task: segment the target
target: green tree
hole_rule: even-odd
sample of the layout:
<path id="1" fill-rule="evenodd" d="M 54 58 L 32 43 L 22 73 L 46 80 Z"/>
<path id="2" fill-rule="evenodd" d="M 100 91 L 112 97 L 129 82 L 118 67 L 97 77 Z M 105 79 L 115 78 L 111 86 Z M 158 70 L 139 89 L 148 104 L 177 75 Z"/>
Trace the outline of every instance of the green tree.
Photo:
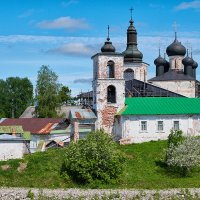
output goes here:
<path id="1" fill-rule="evenodd" d="M 74 104 L 74 100 L 72 96 L 71 98 L 71 89 L 70 91 L 69 87 L 65 86 L 62 86 L 61 90 L 59 92 L 59 97 L 62 104 L 66 103 L 67 104 Z"/>
<path id="2" fill-rule="evenodd" d="M 102 131 L 95 131 L 97 132 L 92 132 L 84 139 L 82 139 L 75 143 L 71 143 L 66 150 L 66 159 L 63 165 L 63 171 L 67 173 L 72 179 L 78 182 L 85 183 L 92 183 L 95 181 L 99 181 L 108 182 L 119 177 L 123 171 L 123 166 L 124 158 L 122 154 L 118 148 L 116 143 L 112 139 L 110 135 Z"/>
<path id="3" fill-rule="evenodd" d="M 0 112 L 0 117 L 15 118 L 13 117 L 18 118 L 23 112 L 26 108 L 32 104 L 33 100 L 33 86 L 29 79 L 28 78 L 10 77 L 5 80 L 7 81 L 0 80 L 0 88 L 1 92 L 0 97 L 0 108 L 1 106 Z"/>
<path id="4" fill-rule="evenodd" d="M 7 117 L 6 112 L 7 107 L 8 107 L 10 106 L 5 106 L 9 103 L 8 101 L 8 97 L 7 86 L 5 81 L 1 79 L 0 82 L 0 92 L 1 90 L 0 95 L 0 118 Z"/>
<path id="5" fill-rule="evenodd" d="M 42 66 L 38 72 L 36 90 L 37 90 L 37 94 L 36 98 L 38 103 L 38 106 L 36 111 L 38 116 L 43 118 L 47 117 L 51 118 L 52 117 L 57 117 L 56 107 L 57 108 L 59 108 L 60 104 L 59 92 L 61 87 L 61 86 L 58 82 L 58 77 L 55 72 L 54 72 L 47 66 Z"/>

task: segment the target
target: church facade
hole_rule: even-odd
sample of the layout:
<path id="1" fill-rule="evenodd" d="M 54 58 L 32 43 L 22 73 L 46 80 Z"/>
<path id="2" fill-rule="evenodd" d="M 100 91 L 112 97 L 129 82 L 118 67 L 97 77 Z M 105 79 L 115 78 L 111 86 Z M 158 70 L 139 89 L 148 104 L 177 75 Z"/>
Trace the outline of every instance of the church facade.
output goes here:
<path id="1" fill-rule="evenodd" d="M 108 36 L 106 41 L 102 47 L 100 52 L 92 56 L 93 64 L 93 79 L 92 83 L 93 91 L 93 109 L 97 115 L 96 129 L 103 129 L 109 133 L 114 133 L 119 140 L 133 142 L 141 142 L 160 139 L 166 139 L 172 128 L 181 129 L 186 133 L 196 134 L 200 134 L 199 130 L 200 124 L 200 99 L 194 97 L 198 96 L 199 83 L 196 79 L 196 69 L 198 65 L 188 53 L 188 49 L 186 54 L 186 49 L 178 40 L 176 34 L 174 42 L 167 47 L 166 52 L 169 58 L 169 62 L 159 54 L 154 62 L 156 66 L 156 76 L 148 81 L 148 68 L 149 64 L 143 62 L 143 54 L 138 50 L 137 43 L 137 32 L 131 17 L 129 28 L 127 30 L 127 46 L 125 51 L 118 53 L 110 40 L 108 27 Z M 176 105 L 177 110 L 172 110 L 169 112 L 161 108 L 170 106 L 172 101 L 180 103 Z M 140 107 L 147 108 L 150 102 L 153 110 L 151 112 L 137 111 Z M 189 108 L 193 105 L 194 101 L 195 98 L 196 108 L 191 112 Z M 187 109 L 181 112 L 186 100 L 187 102 Z M 161 105 L 159 113 L 158 108 L 155 104 Z"/>

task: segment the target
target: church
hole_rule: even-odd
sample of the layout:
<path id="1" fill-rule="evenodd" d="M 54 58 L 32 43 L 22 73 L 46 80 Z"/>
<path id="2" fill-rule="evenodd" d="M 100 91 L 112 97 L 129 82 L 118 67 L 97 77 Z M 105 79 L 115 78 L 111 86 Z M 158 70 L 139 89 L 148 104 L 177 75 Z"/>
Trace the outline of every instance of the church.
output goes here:
<path id="1" fill-rule="evenodd" d="M 153 140 L 166 139 L 169 134 L 171 129 L 182 130 L 185 134 L 200 135 L 200 97 L 200 85 L 196 78 L 196 70 L 198 66 L 197 62 L 193 59 L 192 52 L 189 56 L 188 50 L 178 40 L 176 32 L 174 40 L 166 49 L 167 56 L 162 57 L 159 49 L 159 55 L 154 61 L 156 68 L 156 76 L 148 80 L 148 68 L 149 64 L 143 61 L 143 53 L 138 49 L 137 36 L 137 31 L 131 16 L 127 33 L 127 46 L 125 51 L 121 52 L 117 52 L 110 39 L 108 26 L 108 36 L 100 52 L 92 56 L 93 64 L 92 98 L 92 102 L 91 106 L 97 116 L 96 129 L 104 129 L 106 132 L 114 134 L 117 139 L 122 143 L 135 143 Z"/>

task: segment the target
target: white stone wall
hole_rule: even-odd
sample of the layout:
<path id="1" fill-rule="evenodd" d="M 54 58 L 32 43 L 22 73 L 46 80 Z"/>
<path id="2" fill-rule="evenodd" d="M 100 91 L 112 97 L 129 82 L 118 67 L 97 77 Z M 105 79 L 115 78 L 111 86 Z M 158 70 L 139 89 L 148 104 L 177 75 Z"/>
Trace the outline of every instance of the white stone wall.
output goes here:
<path id="1" fill-rule="evenodd" d="M 182 56 L 170 56 L 169 59 L 170 65 L 170 69 L 174 69 L 182 71 L 184 70 L 184 65 L 183 67 L 182 61 L 184 57 Z"/>
<path id="2" fill-rule="evenodd" d="M 20 158 L 22 158 L 24 154 L 28 152 L 28 150 L 26 146 L 23 141 L 0 141 L 0 159 L 1 161 L 6 160 Z"/>
<path id="3" fill-rule="evenodd" d="M 170 133 L 170 131 L 173 127 L 173 122 L 175 121 L 179 121 L 179 129 L 183 131 L 185 135 L 200 135 L 200 115 L 192 115 L 194 116 L 188 115 L 143 115 L 138 116 L 134 115 L 129 115 L 125 116 L 121 116 L 121 123 L 122 129 L 121 134 L 121 138 L 125 139 L 130 139 L 132 143 L 138 143 L 145 142 L 153 140 L 163 140 L 167 139 L 167 138 Z M 158 131 L 157 128 L 157 122 L 159 121 L 163 121 L 163 125 L 164 125 L 163 131 Z M 142 131 L 141 128 L 141 121 L 147 121 L 147 131 Z M 117 132 L 115 133 L 118 135 L 121 133 Z"/>
<path id="4" fill-rule="evenodd" d="M 152 84 L 163 88 L 168 90 L 182 95 L 188 97 L 192 98 L 195 97 L 195 81 L 152 81 Z"/>
<path id="5" fill-rule="evenodd" d="M 132 69 L 134 72 L 134 79 L 137 79 L 138 80 L 147 82 L 148 76 L 147 78 L 148 74 L 148 64 L 144 63 L 127 63 L 125 64 L 124 65 L 124 72 L 127 69 Z"/>

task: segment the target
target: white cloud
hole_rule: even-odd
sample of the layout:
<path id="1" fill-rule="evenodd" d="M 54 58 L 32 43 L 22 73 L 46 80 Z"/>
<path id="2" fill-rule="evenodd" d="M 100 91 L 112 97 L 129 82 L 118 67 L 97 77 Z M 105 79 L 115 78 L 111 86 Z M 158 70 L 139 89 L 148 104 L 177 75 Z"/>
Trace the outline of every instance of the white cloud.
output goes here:
<path id="1" fill-rule="evenodd" d="M 30 10 L 27 10 L 18 16 L 20 18 L 26 18 L 31 16 L 35 14 L 41 13 L 42 12 L 41 8 L 40 10 L 32 9 L 28 9 Z"/>
<path id="2" fill-rule="evenodd" d="M 72 82 L 76 84 L 77 83 L 90 84 L 91 84 L 92 80 L 92 78 L 79 78 L 81 79 L 76 79 Z"/>
<path id="3" fill-rule="evenodd" d="M 196 0 L 188 2 L 183 2 L 174 8 L 177 10 L 181 10 L 192 9 L 199 9 L 200 7 L 200 1 L 199 0 Z"/>
<path id="4" fill-rule="evenodd" d="M 70 1 L 65 1 L 61 2 L 61 4 L 63 7 L 67 7 L 73 4 L 77 4 L 79 2 L 76 0 L 68 0 Z"/>
<path id="5" fill-rule="evenodd" d="M 69 44 L 64 44 L 64 45 L 58 48 L 48 50 L 47 52 L 52 53 L 62 54 L 66 55 L 70 55 L 87 56 L 91 56 L 96 51 L 92 48 L 93 47 L 83 43 L 67 43 Z"/>
<path id="6" fill-rule="evenodd" d="M 37 24 L 38 27 L 44 29 L 72 29 L 70 30 L 77 29 L 85 29 L 89 27 L 89 26 L 85 19 L 76 19 L 72 18 L 69 16 L 65 17 L 61 17 L 53 20 L 48 20 L 42 21 L 38 23 Z"/>

